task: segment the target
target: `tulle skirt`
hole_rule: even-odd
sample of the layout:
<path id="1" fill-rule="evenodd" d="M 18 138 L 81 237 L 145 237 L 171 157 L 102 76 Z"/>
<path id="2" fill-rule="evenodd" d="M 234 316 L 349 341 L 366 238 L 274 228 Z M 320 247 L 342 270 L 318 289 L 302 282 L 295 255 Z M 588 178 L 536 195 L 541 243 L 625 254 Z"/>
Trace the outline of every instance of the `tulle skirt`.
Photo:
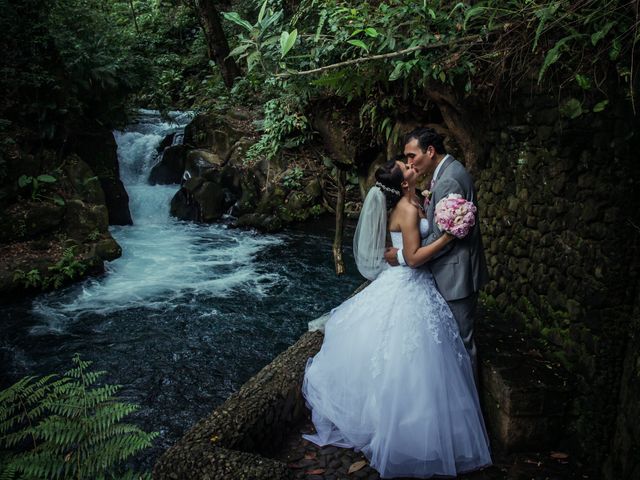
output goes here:
<path id="1" fill-rule="evenodd" d="M 480 409 L 470 361 L 449 308 L 437 290 L 431 274 L 423 269 L 395 267 L 386 270 L 365 289 L 333 310 L 325 326 L 325 337 L 320 351 L 307 361 L 302 390 L 317 433 L 302 436 L 320 446 L 333 445 L 362 451 L 382 478 L 450 476 L 491 465 L 488 439 Z"/>

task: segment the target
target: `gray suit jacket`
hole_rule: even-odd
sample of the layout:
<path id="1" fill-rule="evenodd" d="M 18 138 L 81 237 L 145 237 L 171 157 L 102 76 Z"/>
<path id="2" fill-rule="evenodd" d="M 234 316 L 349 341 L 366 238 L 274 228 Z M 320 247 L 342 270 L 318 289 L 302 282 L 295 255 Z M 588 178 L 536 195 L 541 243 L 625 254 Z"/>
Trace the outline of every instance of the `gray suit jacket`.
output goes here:
<path id="1" fill-rule="evenodd" d="M 428 263 L 440 292 L 447 301 L 462 299 L 480 290 L 488 282 L 488 274 L 480 230 L 480 219 L 478 210 L 475 226 L 466 237 L 452 241 Z M 466 199 L 472 202 L 477 206 L 477 199 L 472 177 L 460 162 L 449 156 L 438 172 L 438 176 L 435 180 L 431 200 L 427 209 L 427 218 L 431 227 L 431 233 L 426 241 L 427 245 L 437 239 L 442 233 L 434 221 L 434 215 L 435 205 L 443 198 L 452 193 L 460 194 Z"/>

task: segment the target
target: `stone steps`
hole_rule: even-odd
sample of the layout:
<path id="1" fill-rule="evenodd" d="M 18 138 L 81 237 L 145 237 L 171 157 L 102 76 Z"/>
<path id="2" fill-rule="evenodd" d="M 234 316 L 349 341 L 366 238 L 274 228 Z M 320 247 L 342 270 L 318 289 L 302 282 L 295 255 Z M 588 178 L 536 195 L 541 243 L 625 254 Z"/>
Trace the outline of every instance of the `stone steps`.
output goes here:
<path id="1" fill-rule="evenodd" d="M 496 447 L 508 452 L 516 452 L 538 449 L 542 446 L 555 448 L 565 429 L 568 405 L 571 398 L 567 372 L 560 366 L 544 359 L 539 350 L 532 346 L 532 342 L 524 337 L 514 328 L 501 321 L 485 320 L 479 329 L 478 342 L 479 358 L 481 365 L 481 381 L 480 390 L 487 427 L 491 432 Z"/>

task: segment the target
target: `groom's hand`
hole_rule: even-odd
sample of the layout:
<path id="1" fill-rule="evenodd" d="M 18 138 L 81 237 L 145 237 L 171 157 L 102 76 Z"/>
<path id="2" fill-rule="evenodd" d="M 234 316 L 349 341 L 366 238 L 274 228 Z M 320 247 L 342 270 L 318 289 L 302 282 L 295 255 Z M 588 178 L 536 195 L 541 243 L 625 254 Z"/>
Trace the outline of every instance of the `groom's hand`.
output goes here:
<path id="1" fill-rule="evenodd" d="M 393 247 L 390 247 L 385 250 L 384 257 L 387 262 L 388 263 L 392 266 L 398 266 L 399 264 L 397 260 L 397 253 L 398 249 Z"/>

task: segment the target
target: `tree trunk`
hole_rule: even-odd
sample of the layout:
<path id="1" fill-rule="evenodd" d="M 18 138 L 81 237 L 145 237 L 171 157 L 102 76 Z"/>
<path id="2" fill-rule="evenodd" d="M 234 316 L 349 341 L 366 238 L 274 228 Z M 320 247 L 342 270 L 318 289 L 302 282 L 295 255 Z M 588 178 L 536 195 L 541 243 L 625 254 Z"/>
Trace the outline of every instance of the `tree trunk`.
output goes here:
<path id="1" fill-rule="evenodd" d="M 129 4 L 131 12 L 135 27 L 136 32 L 139 36 L 140 32 L 139 27 L 137 22 L 137 18 L 134 7 L 132 1 L 133 0 L 129 0 Z"/>
<path id="2" fill-rule="evenodd" d="M 463 152 L 466 167 L 472 175 L 478 169 L 478 163 L 482 154 L 482 146 L 480 138 L 479 126 L 473 128 L 468 114 L 457 99 L 455 93 L 449 88 L 436 83 L 428 85 L 426 92 L 428 97 L 436 104 L 440 111 L 447 127 L 451 135 Z"/>
<path id="3" fill-rule="evenodd" d="M 224 34 L 219 14 L 214 5 L 214 0 L 195 0 L 195 5 L 199 14 L 201 26 L 202 26 L 207 44 L 209 59 L 214 61 L 219 67 L 225 84 L 228 88 L 232 87 L 236 77 L 240 76 L 241 72 L 234 59 L 228 56 L 230 52 L 227 40 Z"/>
<path id="4" fill-rule="evenodd" d="M 339 170 L 336 177 L 338 189 L 338 193 L 336 205 L 336 228 L 333 246 L 333 252 L 335 264 L 336 274 L 340 275 L 344 274 L 346 270 L 343 258 L 342 246 L 342 242 L 344 226 L 344 216 L 346 192 L 346 172 L 343 170 Z"/>

